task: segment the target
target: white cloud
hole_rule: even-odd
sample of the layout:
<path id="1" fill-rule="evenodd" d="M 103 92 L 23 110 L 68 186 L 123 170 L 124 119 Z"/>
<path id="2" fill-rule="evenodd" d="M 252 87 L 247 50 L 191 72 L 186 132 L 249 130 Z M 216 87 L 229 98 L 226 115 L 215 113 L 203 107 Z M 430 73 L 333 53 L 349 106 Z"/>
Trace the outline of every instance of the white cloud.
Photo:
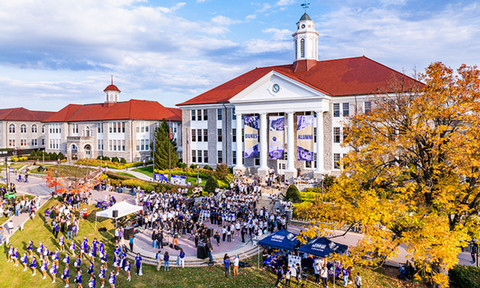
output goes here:
<path id="1" fill-rule="evenodd" d="M 294 4 L 297 1 L 293 0 L 280 0 L 274 5 L 279 6 L 285 6 Z"/>
<path id="2" fill-rule="evenodd" d="M 286 40 L 290 40 L 292 39 L 291 34 L 292 36 L 292 32 L 290 30 L 286 29 L 269 28 L 261 31 L 264 33 L 273 34 L 271 38 L 272 40 L 277 41 Z"/>
<path id="3" fill-rule="evenodd" d="M 254 14 L 250 14 L 252 15 L 247 15 L 245 18 L 246 21 L 250 21 L 256 19 L 257 16 Z"/>

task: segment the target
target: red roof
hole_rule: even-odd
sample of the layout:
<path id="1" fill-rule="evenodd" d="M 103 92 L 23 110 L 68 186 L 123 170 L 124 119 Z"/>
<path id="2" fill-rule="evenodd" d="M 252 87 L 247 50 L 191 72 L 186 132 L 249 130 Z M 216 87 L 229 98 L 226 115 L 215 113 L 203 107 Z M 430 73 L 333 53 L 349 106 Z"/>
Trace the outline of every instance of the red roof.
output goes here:
<path id="1" fill-rule="evenodd" d="M 126 102 L 111 103 L 103 104 L 88 104 L 82 105 L 72 104 L 68 105 L 43 121 L 46 122 L 76 122 L 91 121 L 114 120 L 161 120 L 182 121 L 175 112 L 171 111 L 172 108 L 167 108 L 155 101 L 137 100 L 133 99 Z"/>
<path id="2" fill-rule="evenodd" d="M 117 86 L 113 85 L 115 84 L 111 84 L 107 86 L 104 90 L 104 92 L 107 91 L 116 91 L 120 92 L 120 91 Z"/>
<path id="3" fill-rule="evenodd" d="M 167 119 L 165 120 L 177 121 L 181 122 L 182 120 L 182 110 L 178 108 L 168 108 L 169 110 L 175 114 L 171 119 Z"/>
<path id="4" fill-rule="evenodd" d="M 32 111 L 22 107 L 20 108 L 16 108 L 0 109 L 0 121 L 42 121 L 44 120 L 55 113 L 56 112 L 42 111 Z"/>
<path id="5" fill-rule="evenodd" d="M 420 82 L 388 67 L 364 56 L 358 57 L 321 61 L 317 61 L 316 65 L 305 72 L 294 72 L 294 64 L 257 68 L 252 70 L 191 99 L 176 106 L 188 105 L 222 103 L 228 102 L 233 97 L 270 72 L 275 71 L 330 96 L 367 95 L 381 92 L 392 92 L 389 85 L 393 79 L 405 79 L 412 87 Z"/>

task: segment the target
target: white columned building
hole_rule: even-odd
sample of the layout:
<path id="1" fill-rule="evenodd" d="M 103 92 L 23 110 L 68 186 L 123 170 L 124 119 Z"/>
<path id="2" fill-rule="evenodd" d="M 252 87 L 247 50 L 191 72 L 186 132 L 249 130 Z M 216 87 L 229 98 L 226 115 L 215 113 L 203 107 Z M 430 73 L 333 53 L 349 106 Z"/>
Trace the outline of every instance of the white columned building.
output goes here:
<path id="1" fill-rule="evenodd" d="M 390 92 L 389 83 L 392 79 L 401 79 L 411 85 L 419 83 L 413 79 L 364 56 L 358 57 L 328 60 L 319 60 L 318 46 L 319 36 L 315 29 L 315 22 L 305 13 L 296 24 L 296 32 L 292 35 L 294 55 L 293 63 L 282 65 L 256 68 L 182 103 L 177 104 L 182 110 L 183 143 L 189 143 L 183 157 L 190 164 L 215 166 L 219 163 L 225 163 L 237 172 L 249 174 L 256 174 L 262 177 L 272 172 L 291 180 L 299 174 L 320 179 L 325 174 L 335 174 L 341 170 L 341 159 L 350 149 L 342 145 L 345 125 L 353 114 L 367 112 L 371 107 L 372 99 L 378 91 Z M 300 146 L 307 142 L 308 149 Z"/>

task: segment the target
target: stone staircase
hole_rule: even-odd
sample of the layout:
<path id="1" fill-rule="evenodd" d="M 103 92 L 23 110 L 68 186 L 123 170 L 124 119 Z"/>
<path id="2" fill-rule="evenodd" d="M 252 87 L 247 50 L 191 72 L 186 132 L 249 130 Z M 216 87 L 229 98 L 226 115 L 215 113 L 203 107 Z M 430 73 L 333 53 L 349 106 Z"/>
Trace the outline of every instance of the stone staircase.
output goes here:
<path id="1" fill-rule="evenodd" d="M 153 265 L 156 266 L 155 253 L 150 251 L 146 251 L 138 247 L 134 247 L 134 252 L 128 251 L 126 257 L 134 261 L 138 252 L 142 256 L 143 264 Z M 239 249 L 227 252 L 229 256 L 238 255 L 241 261 L 246 259 L 257 255 L 260 251 L 257 246 L 254 246 L 250 243 Z M 196 267 L 207 266 L 209 265 L 209 261 L 208 257 L 204 259 L 199 259 L 193 256 L 185 257 L 185 267 Z M 223 265 L 223 260 L 224 254 L 218 253 L 213 255 L 214 265 Z M 180 267 L 176 265 L 176 259 L 178 254 L 170 254 L 170 267 Z M 162 261 L 162 267 L 163 265 L 163 259 Z M 127 243 L 123 243 L 126 245 Z"/>

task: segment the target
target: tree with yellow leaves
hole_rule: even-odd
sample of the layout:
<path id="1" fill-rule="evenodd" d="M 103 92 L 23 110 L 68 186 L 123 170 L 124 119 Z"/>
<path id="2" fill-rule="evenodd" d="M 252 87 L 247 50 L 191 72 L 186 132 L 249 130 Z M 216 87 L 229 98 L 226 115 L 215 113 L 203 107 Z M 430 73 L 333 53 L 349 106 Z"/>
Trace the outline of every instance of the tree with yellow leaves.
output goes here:
<path id="1" fill-rule="evenodd" d="M 480 72 L 477 68 L 463 65 L 456 72 L 441 63 L 432 63 L 420 78 L 424 84 L 412 85 L 411 79 L 397 79 L 392 82 L 390 92 L 372 97 L 372 109 L 369 113 L 353 115 L 346 124 L 348 133 L 343 143 L 352 149 L 342 161 L 343 170 L 333 186 L 324 193 L 324 198 L 307 211 L 296 211 L 301 216 L 311 218 L 315 228 L 306 233 L 313 237 L 321 233 L 347 225 L 351 227 L 358 226 L 364 237 L 352 250 L 350 261 L 371 265 L 381 265 L 384 261 L 397 255 L 399 245 L 405 245 L 408 255 L 414 262 L 418 271 L 416 277 L 430 280 L 438 287 L 448 287 L 448 270 L 458 262 L 457 255 L 472 238 L 480 239 L 480 220 L 478 214 L 480 206 Z"/>

